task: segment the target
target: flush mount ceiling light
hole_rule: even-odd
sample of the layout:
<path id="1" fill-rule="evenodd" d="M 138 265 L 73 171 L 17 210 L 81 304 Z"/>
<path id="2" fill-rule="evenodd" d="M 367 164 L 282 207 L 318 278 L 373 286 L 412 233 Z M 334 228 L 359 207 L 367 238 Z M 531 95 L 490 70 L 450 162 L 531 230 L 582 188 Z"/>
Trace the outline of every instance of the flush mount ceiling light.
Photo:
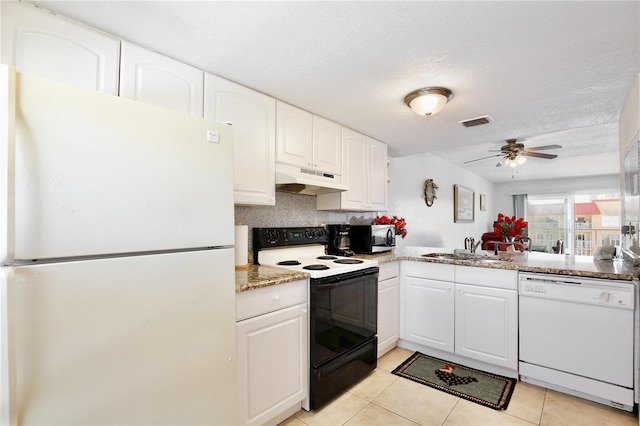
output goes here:
<path id="1" fill-rule="evenodd" d="M 404 101 L 413 111 L 419 115 L 428 117 L 439 112 L 453 96 L 451 90 L 441 87 L 427 87 L 411 92 L 405 97 Z"/>

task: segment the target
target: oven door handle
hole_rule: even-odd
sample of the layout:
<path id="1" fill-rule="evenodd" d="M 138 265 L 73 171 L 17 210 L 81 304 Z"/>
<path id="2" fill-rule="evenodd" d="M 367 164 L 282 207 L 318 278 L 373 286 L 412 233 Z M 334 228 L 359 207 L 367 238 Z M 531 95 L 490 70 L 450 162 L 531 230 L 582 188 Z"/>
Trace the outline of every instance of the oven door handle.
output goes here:
<path id="1" fill-rule="evenodd" d="M 340 286 L 347 284 L 351 281 L 361 279 L 368 276 L 377 276 L 379 272 L 378 266 L 367 269 L 341 274 L 338 276 L 329 276 L 320 278 L 312 279 L 312 285 L 314 285 L 318 288 L 332 288 Z"/>
<path id="2" fill-rule="evenodd" d="M 349 285 L 349 281 L 341 281 L 332 283 L 319 284 L 317 285 L 317 289 L 328 290 L 344 286 L 345 285 Z"/>

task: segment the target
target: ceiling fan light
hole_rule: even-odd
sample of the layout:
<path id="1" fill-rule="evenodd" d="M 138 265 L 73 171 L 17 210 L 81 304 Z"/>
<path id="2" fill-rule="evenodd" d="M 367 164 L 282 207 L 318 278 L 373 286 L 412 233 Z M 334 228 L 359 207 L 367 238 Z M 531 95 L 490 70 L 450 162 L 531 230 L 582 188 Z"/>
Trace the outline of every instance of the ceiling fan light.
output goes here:
<path id="1" fill-rule="evenodd" d="M 525 163 L 527 159 L 524 156 L 520 155 L 516 158 L 515 162 L 516 160 L 517 165 L 521 165 Z"/>
<path id="2" fill-rule="evenodd" d="M 500 159 L 500 164 L 503 166 L 508 166 L 510 163 L 510 161 L 508 157 L 504 157 L 501 161 Z"/>
<path id="3" fill-rule="evenodd" d="M 511 160 L 510 158 L 509 162 L 509 166 L 513 168 L 517 167 L 518 166 L 518 162 L 515 160 Z"/>
<path id="4" fill-rule="evenodd" d="M 442 110 L 448 101 L 453 95 L 449 89 L 438 87 L 432 87 L 430 88 L 423 88 L 410 93 L 405 97 L 404 101 L 416 114 L 428 117 L 437 113 Z"/>

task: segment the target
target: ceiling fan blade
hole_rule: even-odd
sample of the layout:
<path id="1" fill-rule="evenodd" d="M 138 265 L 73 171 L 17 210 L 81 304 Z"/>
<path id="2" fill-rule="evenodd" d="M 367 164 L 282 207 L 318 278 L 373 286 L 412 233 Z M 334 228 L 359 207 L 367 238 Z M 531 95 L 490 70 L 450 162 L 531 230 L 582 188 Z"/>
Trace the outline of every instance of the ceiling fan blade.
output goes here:
<path id="1" fill-rule="evenodd" d="M 546 159 L 553 159 L 557 157 L 559 155 L 542 153 L 532 152 L 525 151 L 520 154 L 521 155 L 530 157 L 534 157 Z"/>
<path id="2" fill-rule="evenodd" d="M 502 162 L 498 162 L 495 167 L 502 167 Z"/>
<path id="3" fill-rule="evenodd" d="M 472 160 L 464 162 L 464 164 L 468 164 L 474 162 L 484 160 L 489 158 L 498 157 L 496 156 L 500 156 L 503 154 L 495 154 L 497 155 L 493 155 L 485 157 Z"/>
<path id="4" fill-rule="evenodd" d="M 561 145 L 553 144 L 555 145 L 551 145 L 534 147 L 527 148 L 526 151 L 536 151 L 554 149 L 559 149 L 563 147 Z"/>

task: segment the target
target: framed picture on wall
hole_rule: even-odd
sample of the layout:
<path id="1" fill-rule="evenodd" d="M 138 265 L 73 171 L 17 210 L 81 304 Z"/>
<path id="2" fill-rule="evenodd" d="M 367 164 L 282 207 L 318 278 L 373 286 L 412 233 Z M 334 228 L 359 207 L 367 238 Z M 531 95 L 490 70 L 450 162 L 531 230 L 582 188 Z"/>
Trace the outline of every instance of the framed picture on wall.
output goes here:
<path id="1" fill-rule="evenodd" d="M 486 194 L 480 194 L 479 203 L 480 212 L 481 211 L 486 211 Z"/>
<path id="2" fill-rule="evenodd" d="M 458 185 L 454 185 L 454 222 L 474 222 L 475 196 L 475 192 L 471 189 Z"/>

